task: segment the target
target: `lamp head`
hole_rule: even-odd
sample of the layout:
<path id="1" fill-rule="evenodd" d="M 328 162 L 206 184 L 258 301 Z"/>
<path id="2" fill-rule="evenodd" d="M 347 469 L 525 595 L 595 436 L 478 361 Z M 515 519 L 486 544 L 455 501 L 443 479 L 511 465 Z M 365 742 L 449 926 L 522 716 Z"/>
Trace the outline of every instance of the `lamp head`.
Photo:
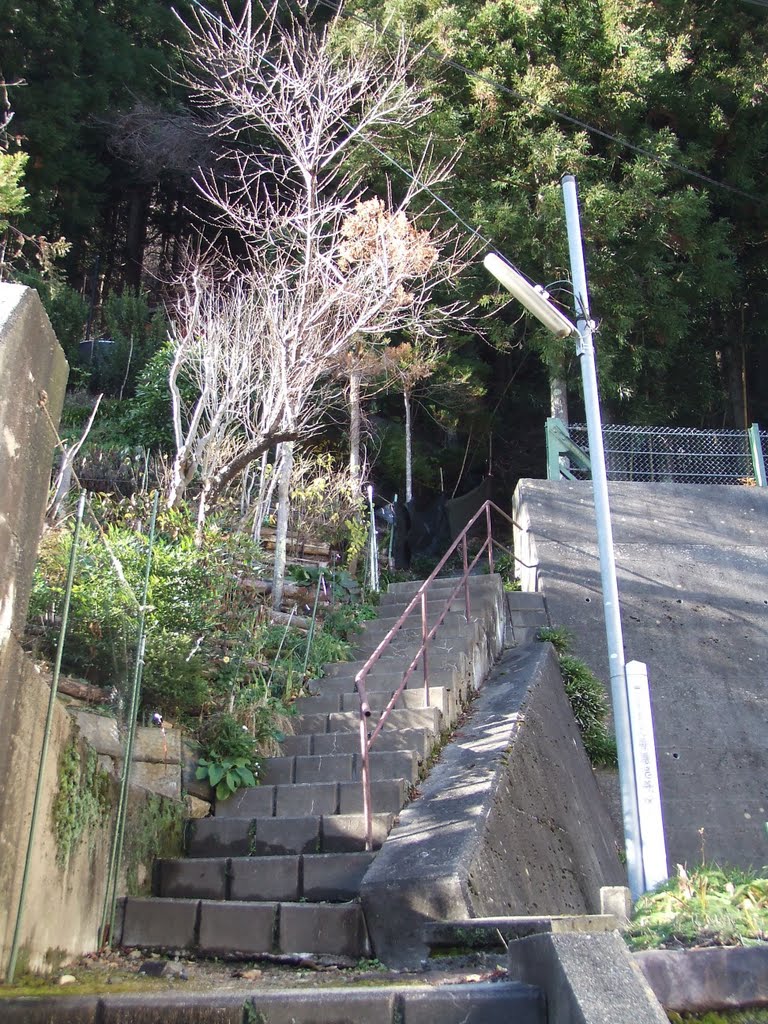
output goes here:
<path id="1" fill-rule="evenodd" d="M 483 260 L 485 268 L 549 330 L 558 337 L 563 338 L 578 332 L 576 326 L 550 302 L 548 294 L 542 287 L 531 284 L 497 253 L 488 253 Z"/>

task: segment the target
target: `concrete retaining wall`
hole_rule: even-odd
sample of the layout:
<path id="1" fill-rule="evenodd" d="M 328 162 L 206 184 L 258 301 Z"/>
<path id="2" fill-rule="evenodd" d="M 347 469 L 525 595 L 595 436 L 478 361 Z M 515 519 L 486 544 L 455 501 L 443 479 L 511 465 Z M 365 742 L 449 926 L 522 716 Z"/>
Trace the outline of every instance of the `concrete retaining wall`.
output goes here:
<path id="1" fill-rule="evenodd" d="M 50 690 L 49 680 L 38 671 L 20 645 L 46 502 L 57 425 L 63 400 L 67 369 L 65 359 L 34 290 L 0 283 L 0 581 L 0 842 L 0 977 L 4 976 L 12 942 Z M 37 968 L 55 967 L 60 957 L 94 949 L 102 909 L 113 824 L 112 813 L 85 835 L 65 866 L 58 862 L 53 827 L 53 806 L 59 787 L 59 768 L 65 749 L 76 742 L 84 763 L 90 751 L 65 707 L 57 700 L 29 878 L 19 965 Z M 144 790 L 133 793 L 130 819 L 135 824 L 157 811 Z M 150 879 L 148 866 L 131 864 L 137 885 Z M 109 783 L 109 802 L 114 806 L 115 782 Z"/>
<path id="2" fill-rule="evenodd" d="M 626 656 L 648 663 L 669 867 L 703 859 L 757 869 L 768 861 L 768 750 L 766 746 L 768 646 L 768 489 L 706 485 L 614 483 L 609 485 Z M 515 493 L 516 553 L 533 568 L 524 570 L 523 588 L 542 590 L 552 623 L 570 628 L 575 636 L 574 650 L 602 680 L 607 678 L 607 656 L 591 484 L 522 480 Z"/>
<path id="3" fill-rule="evenodd" d="M 549 645 L 533 644 L 507 653 L 492 672 L 466 721 L 422 786 L 421 796 L 406 808 L 366 876 L 361 890 L 366 917 L 376 956 L 391 965 L 414 964 L 427 952 L 422 930 L 426 921 L 529 914 L 600 913 L 600 886 L 624 884 L 624 874 L 612 837 L 612 828 L 567 701 L 554 652 Z"/>

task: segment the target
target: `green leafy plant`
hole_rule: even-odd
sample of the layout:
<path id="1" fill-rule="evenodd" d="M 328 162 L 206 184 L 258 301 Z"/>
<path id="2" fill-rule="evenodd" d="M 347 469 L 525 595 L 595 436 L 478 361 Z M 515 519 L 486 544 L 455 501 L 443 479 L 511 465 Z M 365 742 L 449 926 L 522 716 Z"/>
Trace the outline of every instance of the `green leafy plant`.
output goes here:
<path id="1" fill-rule="evenodd" d="M 213 760 L 201 756 L 198 761 L 198 766 L 196 770 L 196 778 L 200 780 L 207 779 L 214 790 L 218 800 L 223 800 L 230 796 L 239 788 L 256 786 L 257 780 L 247 757 L 225 757 Z"/>
<path id="2" fill-rule="evenodd" d="M 609 710 L 609 704 L 603 685 L 584 662 L 568 653 L 574 636 L 564 627 L 546 627 L 538 630 L 537 637 L 539 641 L 552 643 L 557 653 L 565 690 L 588 756 L 593 766 L 616 767 L 617 757 L 615 738 L 608 732 L 605 723 Z"/>
<path id="3" fill-rule="evenodd" d="M 637 902 L 626 938 L 632 949 L 710 945 L 744 945 L 768 941 L 768 879 L 743 870 L 703 864 L 689 870 L 679 864 L 675 875 L 652 892 L 644 895 Z"/>
<path id="4" fill-rule="evenodd" d="M 260 768 L 255 737 L 233 715 L 222 713 L 210 717 L 200 729 L 198 738 L 200 751 L 195 777 L 200 780 L 207 779 L 219 800 L 225 799 L 238 789 L 257 785 Z"/>

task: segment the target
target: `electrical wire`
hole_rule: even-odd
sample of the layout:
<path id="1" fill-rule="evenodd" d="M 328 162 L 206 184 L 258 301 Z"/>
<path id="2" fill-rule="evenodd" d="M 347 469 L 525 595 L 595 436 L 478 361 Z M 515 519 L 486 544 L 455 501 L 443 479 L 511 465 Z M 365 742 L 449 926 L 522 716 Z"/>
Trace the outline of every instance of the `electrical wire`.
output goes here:
<path id="1" fill-rule="evenodd" d="M 613 134 L 563 112 L 547 104 L 543 104 L 488 76 L 441 54 L 433 44 L 427 44 L 422 50 L 430 53 L 443 64 L 535 108 L 551 117 L 559 119 L 646 157 L 661 165 L 665 166 L 756 203 L 765 204 L 768 200 L 694 170 L 681 163 L 659 155 L 644 147 L 636 145 L 623 137 Z M 315 0 L 318 4 L 332 10 L 339 16 L 355 20 L 383 35 L 395 36 L 393 30 L 386 27 L 382 27 L 360 15 L 345 11 L 341 5 L 328 0 Z M 768 0 L 745 0 L 758 5 L 768 7 Z"/>

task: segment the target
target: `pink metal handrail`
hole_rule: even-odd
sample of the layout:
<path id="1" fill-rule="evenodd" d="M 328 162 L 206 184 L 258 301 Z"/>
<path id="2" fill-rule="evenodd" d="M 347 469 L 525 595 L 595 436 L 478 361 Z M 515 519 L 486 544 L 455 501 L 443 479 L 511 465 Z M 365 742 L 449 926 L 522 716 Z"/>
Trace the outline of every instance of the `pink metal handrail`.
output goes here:
<path id="1" fill-rule="evenodd" d="M 466 619 L 469 623 L 471 611 L 469 580 L 470 574 L 487 549 L 490 573 L 494 571 L 494 544 L 515 559 L 512 551 L 493 537 L 491 511 L 497 512 L 513 526 L 517 525 L 511 517 L 489 499 L 469 521 L 425 582 L 421 586 L 393 626 L 371 654 L 355 677 L 355 688 L 360 698 L 360 740 L 364 815 L 366 820 L 366 849 L 370 851 L 373 846 L 369 751 L 399 699 L 418 663 L 422 661 L 424 684 L 424 706 L 428 707 L 430 703 L 429 689 L 428 650 L 431 641 L 450 610 L 450 606 L 460 590 L 464 589 Z M 375 729 L 368 735 L 367 722 L 371 714 L 366 692 L 365 679 L 391 643 L 418 604 L 421 612 L 421 646 L 405 671 L 401 681 L 382 713 Z M 460 544 L 462 548 L 463 574 L 447 599 L 435 625 L 428 629 L 427 604 L 429 589 L 449 559 L 456 551 Z M 470 564 L 468 558 L 467 535 L 484 513 L 486 524 L 486 538 Z"/>

